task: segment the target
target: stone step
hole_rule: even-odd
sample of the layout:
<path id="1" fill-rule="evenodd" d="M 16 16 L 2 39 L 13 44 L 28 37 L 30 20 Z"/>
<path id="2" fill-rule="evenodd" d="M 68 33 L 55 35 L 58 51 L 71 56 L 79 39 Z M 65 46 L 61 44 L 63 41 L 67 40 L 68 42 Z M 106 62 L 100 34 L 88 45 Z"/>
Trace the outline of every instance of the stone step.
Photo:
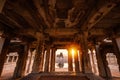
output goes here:
<path id="1" fill-rule="evenodd" d="M 105 80 L 103 79 L 98 76 L 93 75 L 95 74 L 90 74 L 76 73 L 67 73 L 64 72 L 60 73 L 32 73 L 27 76 L 26 76 L 19 80 Z"/>

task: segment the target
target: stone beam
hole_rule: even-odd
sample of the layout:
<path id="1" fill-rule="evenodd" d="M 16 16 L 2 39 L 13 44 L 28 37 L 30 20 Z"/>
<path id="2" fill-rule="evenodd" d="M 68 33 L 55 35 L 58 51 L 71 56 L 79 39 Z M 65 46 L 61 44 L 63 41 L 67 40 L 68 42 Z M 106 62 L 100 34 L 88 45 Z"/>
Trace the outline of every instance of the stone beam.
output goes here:
<path id="1" fill-rule="evenodd" d="M 73 28 L 75 29 L 71 28 L 59 28 L 55 29 L 57 28 L 53 28 L 51 29 L 47 29 L 46 28 L 45 33 L 47 33 L 52 36 L 67 35 L 74 35 L 74 34 L 79 32 L 78 29 Z"/>
<path id="2" fill-rule="evenodd" d="M 103 16 L 104 18 L 116 5 L 116 4 L 112 2 L 108 2 L 110 3 L 107 3 L 100 8 L 99 9 L 98 11 L 92 14 L 87 23 L 85 26 L 82 27 L 85 29 L 88 29 L 89 30 L 94 27 L 94 25 L 100 21 L 102 18 L 103 20 Z M 85 27 L 86 28 L 84 28 L 84 27 Z"/>
<path id="3" fill-rule="evenodd" d="M 33 0 L 33 2 L 36 8 L 38 9 L 39 15 L 40 16 L 42 17 L 45 23 L 49 28 L 50 26 L 51 28 L 52 24 L 51 25 L 46 16 L 47 15 L 48 16 L 45 11 L 45 10 L 41 5 L 42 3 L 38 0 Z"/>
<path id="4" fill-rule="evenodd" d="M 54 45 L 65 45 L 73 43 L 71 42 L 65 41 L 67 42 L 63 41 L 65 42 L 58 41 L 53 42 Z"/>
<path id="5" fill-rule="evenodd" d="M 92 35 L 96 35 L 94 36 L 99 35 L 105 35 L 105 31 L 102 29 L 94 29 L 90 30 L 89 34 Z"/>

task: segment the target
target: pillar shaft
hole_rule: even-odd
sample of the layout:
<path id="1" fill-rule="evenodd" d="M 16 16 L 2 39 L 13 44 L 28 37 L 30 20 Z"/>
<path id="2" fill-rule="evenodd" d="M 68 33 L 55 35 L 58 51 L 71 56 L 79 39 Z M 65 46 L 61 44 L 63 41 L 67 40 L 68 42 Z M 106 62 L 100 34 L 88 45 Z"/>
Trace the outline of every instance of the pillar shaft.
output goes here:
<path id="1" fill-rule="evenodd" d="M 48 47 L 47 50 L 46 54 L 46 58 L 44 70 L 45 72 L 49 72 L 49 64 L 50 52 L 50 47 Z"/>
<path id="2" fill-rule="evenodd" d="M 82 59 L 83 61 L 82 56 L 82 52 L 80 52 L 82 50 L 79 50 L 79 59 L 80 59 L 79 66 L 81 72 L 83 72 L 82 69 L 83 65 L 82 64 Z"/>
<path id="3" fill-rule="evenodd" d="M 10 42 L 10 39 L 6 38 L 3 45 L 2 50 L 0 54 L 0 76 L 1 76 L 4 64 L 6 59 L 6 55 L 7 55 Z"/>
<path id="4" fill-rule="evenodd" d="M 98 65 L 99 75 L 102 77 L 106 77 L 106 74 L 103 62 L 101 54 L 100 55 L 99 45 L 97 45 L 95 46 L 96 52 L 96 56 Z"/>
<path id="5" fill-rule="evenodd" d="M 44 60 L 45 56 L 44 58 L 45 52 L 45 50 L 42 51 L 41 63 L 39 64 L 41 64 L 40 67 L 40 71 L 43 71 L 44 62 L 45 58 Z"/>
<path id="6" fill-rule="evenodd" d="M 119 45 L 120 45 L 119 43 L 117 46 L 117 43 L 115 39 L 116 38 L 112 38 L 113 46 L 114 46 L 114 50 L 117 60 L 117 62 L 119 66 L 119 72 L 120 70 L 120 52 L 118 46 Z"/>
<path id="7" fill-rule="evenodd" d="M 92 73 L 92 68 L 90 62 L 90 58 L 88 52 L 88 48 L 87 43 L 88 45 L 87 36 L 87 32 L 84 32 L 82 36 L 81 34 L 81 40 L 82 54 L 82 69 L 83 73 Z"/>
<path id="8" fill-rule="evenodd" d="M 32 62 L 33 54 L 33 50 L 30 50 L 30 56 L 28 65 L 27 72 L 28 74 L 30 71 L 30 70 Z"/>
<path id="9" fill-rule="evenodd" d="M 79 63 L 78 56 L 78 52 L 76 51 L 74 56 L 75 66 L 75 72 L 80 72 Z"/>
<path id="10" fill-rule="evenodd" d="M 93 68 L 94 73 L 96 73 L 97 72 L 94 59 L 94 54 L 92 49 L 91 52 L 91 57 Z"/>
<path id="11" fill-rule="evenodd" d="M 25 72 L 27 61 L 28 55 L 29 45 L 22 45 L 21 44 L 20 49 L 19 53 L 18 51 L 19 55 L 18 59 L 17 64 L 14 71 L 13 78 L 17 78 L 25 76 Z"/>
<path id="12" fill-rule="evenodd" d="M 50 70 L 51 72 L 55 71 L 55 53 L 56 49 L 54 48 L 52 49 L 51 58 L 51 63 Z"/>
<path id="13" fill-rule="evenodd" d="M 68 71 L 73 71 L 73 67 L 72 60 L 72 55 L 68 49 Z"/>
<path id="14" fill-rule="evenodd" d="M 102 54 L 103 53 L 102 56 L 104 67 L 106 75 L 105 78 L 110 79 L 111 78 L 111 74 L 110 69 L 108 66 L 108 62 L 106 58 L 106 52 L 104 52 L 106 50 L 102 50 Z"/>
<path id="15" fill-rule="evenodd" d="M 36 52 L 34 61 L 33 65 L 32 70 L 33 73 L 37 73 L 40 72 L 40 65 L 42 54 L 42 45 L 43 44 L 39 43 L 36 49 Z"/>

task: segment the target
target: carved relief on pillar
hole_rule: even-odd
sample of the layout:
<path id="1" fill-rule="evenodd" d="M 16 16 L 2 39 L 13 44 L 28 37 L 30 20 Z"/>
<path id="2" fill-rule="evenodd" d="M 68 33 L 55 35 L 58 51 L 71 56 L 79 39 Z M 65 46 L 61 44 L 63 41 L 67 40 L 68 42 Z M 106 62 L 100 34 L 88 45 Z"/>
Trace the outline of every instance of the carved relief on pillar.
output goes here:
<path id="1" fill-rule="evenodd" d="M 90 65 L 90 60 L 88 52 L 88 41 L 87 40 L 88 36 L 88 32 L 86 31 L 87 32 L 83 32 L 80 36 L 80 42 L 81 40 L 80 44 L 82 53 L 82 71 L 85 73 L 91 73 L 92 72 L 91 63 Z"/>
<path id="2" fill-rule="evenodd" d="M 40 67 L 42 58 L 43 44 L 43 42 L 41 41 L 39 42 L 38 43 L 38 44 L 36 48 L 36 52 L 34 61 L 33 65 L 32 70 L 33 73 L 40 72 L 41 71 Z"/>

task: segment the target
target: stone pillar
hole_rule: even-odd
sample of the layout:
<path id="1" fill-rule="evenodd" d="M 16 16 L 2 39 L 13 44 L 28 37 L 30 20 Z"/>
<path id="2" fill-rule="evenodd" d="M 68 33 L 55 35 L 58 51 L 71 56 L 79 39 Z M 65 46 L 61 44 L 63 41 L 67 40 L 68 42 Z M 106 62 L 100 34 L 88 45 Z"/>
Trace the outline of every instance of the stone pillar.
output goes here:
<path id="1" fill-rule="evenodd" d="M 33 65 L 32 70 L 33 73 L 37 73 L 40 72 L 40 65 L 42 54 L 42 50 L 43 46 L 42 48 L 42 43 L 43 42 L 39 43 L 36 49 L 36 52 L 34 61 Z"/>
<path id="2" fill-rule="evenodd" d="M 96 45 L 95 48 L 96 52 L 96 56 L 98 65 L 99 75 L 102 77 L 106 77 L 105 67 L 104 66 L 102 58 L 100 51 L 99 45 Z"/>
<path id="3" fill-rule="evenodd" d="M 114 51 L 117 59 L 117 62 L 119 66 L 119 73 L 120 71 L 120 52 L 115 38 L 112 38 L 112 42 L 114 47 Z M 119 45 L 120 45 L 120 44 L 119 43 Z"/>
<path id="4" fill-rule="evenodd" d="M 92 49 L 91 52 L 91 57 L 93 68 L 93 72 L 96 73 L 97 72 L 95 64 L 94 53 Z"/>
<path id="5" fill-rule="evenodd" d="M 83 72 L 82 69 L 83 65 L 82 67 L 82 53 L 80 49 L 79 52 L 79 60 L 80 58 L 79 62 L 80 60 L 79 65 L 80 71 Z"/>
<path id="6" fill-rule="evenodd" d="M 8 63 L 9 57 L 9 55 L 7 55 L 6 63 Z"/>
<path id="7" fill-rule="evenodd" d="M 45 56 L 44 58 L 45 54 L 45 49 L 43 48 L 41 60 L 41 61 L 40 65 L 41 63 L 40 67 L 40 71 L 43 71 L 44 62 L 45 58 L 44 60 Z"/>
<path id="8" fill-rule="evenodd" d="M 53 72 L 55 71 L 55 55 L 56 49 L 54 48 L 52 48 L 51 58 L 51 62 L 50 71 Z"/>
<path id="9" fill-rule="evenodd" d="M 28 74 L 30 71 L 31 66 L 32 62 L 33 54 L 34 49 L 30 49 L 30 56 L 28 65 L 27 72 Z"/>
<path id="10" fill-rule="evenodd" d="M 14 71 L 13 78 L 19 78 L 25 76 L 25 70 L 27 62 L 28 55 L 29 45 L 28 44 L 26 45 L 20 45 L 18 54 L 19 54 L 18 60 L 16 64 L 15 70 Z"/>
<path id="11" fill-rule="evenodd" d="M 87 32 L 83 32 L 83 34 L 81 36 L 81 41 L 82 55 L 82 69 L 83 73 L 92 73 L 92 68 L 90 62 L 90 58 L 88 52 L 88 43 L 87 39 L 88 33 Z"/>
<path id="12" fill-rule="evenodd" d="M 79 63 L 78 56 L 78 52 L 76 51 L 75 50 L 74 57 L 75 68 L 75 72 L 80 72 Z"/>
<path id="13" fill-rule="evenodd" d="M 108 53 L 103 49 L 101 52 L 103 53 L 102 56 L 104 67 L 106 74 L 105 78 L 107 79 L 111 79 L 112 78 L 110 70 L 108 66 L 108 62 L 106 57 L 106 53 Z"/>
<path id="14" fill-rule="evenodd" d="M 50 46 L 47 47 L 46 58 L 44 70 L 45 72 L 49 72 L 49 64 L 50 52 Z"/>
<path id="15" fill-rule="evenodd" d="M 3 68 L 6 58 L 8 51 L 10 43 L 10 39 L 8 38 L 6 38 L 3 45 L 0 55 L 0 76 L 1 76 Z"/>
<path id="16" fill-rule="evenodd" d="M 69 49 L 68 50 L 68 71 L 73 71 L 73 67 L 72 60 L 72 55 Z"/>

